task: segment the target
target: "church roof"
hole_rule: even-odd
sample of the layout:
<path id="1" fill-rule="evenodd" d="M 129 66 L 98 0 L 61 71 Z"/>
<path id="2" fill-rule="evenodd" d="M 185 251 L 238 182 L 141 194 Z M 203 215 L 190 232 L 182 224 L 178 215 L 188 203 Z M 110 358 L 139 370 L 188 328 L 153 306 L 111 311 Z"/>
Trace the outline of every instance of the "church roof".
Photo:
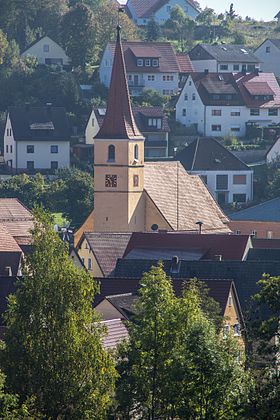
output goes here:
<path id="1" fill-rule="evenodd" d="M 115 48 L 114 60 L 112 70 L 107 109 L 103 123 L 98 133 L 95 138 L 104 139 L 108 138 L 138 140 L 144 139 L 135 122 L 132 112 L 128 88 L 126 74 L 123 51 L 120 34 L 120 26 L 117 29 L 117 38 Z"/>
<path id="2" fill-rule="evenodd" d="M 173 230 L 188 230 L 197 231 L 198 227 L 195 223 L 202 220 L 203 224 L 202 230 L 206 233 L 224 232 L 225 233 L 230 231 L 226 224 L 228 220 L 198 175 L 189 175 L 179 162 L 169 161 L 167 162 L 145 162 L 144 181 L 144 188 L 160 212 L 164 217 Z"/>

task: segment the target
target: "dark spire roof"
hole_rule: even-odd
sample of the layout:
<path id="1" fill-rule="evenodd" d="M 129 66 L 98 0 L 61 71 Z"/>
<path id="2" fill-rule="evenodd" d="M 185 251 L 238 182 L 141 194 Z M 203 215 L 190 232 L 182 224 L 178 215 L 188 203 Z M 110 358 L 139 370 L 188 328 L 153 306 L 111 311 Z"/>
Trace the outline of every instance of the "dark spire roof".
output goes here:
<path id="1" fill-rule="evenodd" d="M 140 132 L 135 122 L 132 112 L 126 76 L 123 52 L 120 34 L 120 25 L 117 28 L 117 36 L 114 59 L 112 70 L 111 80 L 109 92 L 108 103 L 105 117 L 102 125 L 98 133 L 95 138 L 104 139 L 110 138 L 127 139 L 143 139 L 143 136 Z"/>

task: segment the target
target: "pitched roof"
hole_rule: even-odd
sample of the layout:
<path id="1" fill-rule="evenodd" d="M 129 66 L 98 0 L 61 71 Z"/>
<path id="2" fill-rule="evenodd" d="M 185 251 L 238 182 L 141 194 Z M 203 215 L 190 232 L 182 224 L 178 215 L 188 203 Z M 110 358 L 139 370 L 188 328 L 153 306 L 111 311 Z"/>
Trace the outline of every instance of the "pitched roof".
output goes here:
<path id="1" fill-rule="evenodd" d="M 229 214 L 229 218 L 232 220 L 263 221 L 280 222 L 280 197 L 270 200 L 237 212 Z"/>
<path id="2" fill-rule="evenodd" d="M 107 300 L 122 314 L 124 318 L 129 319 L 130 317 L 134 312 L 134 306 L 138 298 L 137 295 L 130 293 L 126 293 L 122 294 L 118 294 L 106 296 L 106 300 Z"/>
<path id="3" fill-rule="evenodd" d="M 194 258 L 197 259 L 215 260 L 218 255 L 221 255 L 223 260 L 242 260 L 245 256 L 247 248 L 250 244 L 250 235 L 208 234 L 204 234 L 176 232 L 147 232 L 143 233 L 137 232 L 133 232 L 123 255 L 125 259 L 134 249 L 144 249 L 153 252 L 153 248 L 164 253 L 165 250 L 182 251 L 190 251 L 200 253 L 200 258 Z M 158 259 L 164 259 L 163 253 Z M 175 252 L 171 257 L 177 255 Z"/>
<path id="4" fill-rule="evenodd" d="M 182 53 L 177 53 L 176 55 L 178 64 L 179 64 L 180 69 L 180 73 L 189 73 L 194 72 L 194 68 L 192 63 L 188 54 Z"/>
<path id="5" fill-rule="evenodd" d="M 16 141 L 34 140 L 39 141 L 69 141 L 70 137 L 70 128 L 66 113 L 65 108 L 61 107 L 47 106 L 36 107 L 26 106 L 12 106 L 14 107 L 9 107 L 8 112 L 11 122 L 14 137 Z"/>
<path id="6" fill-rule="evenodd" d="M 263 73 L 259 72 L 258 74 L 253 73 L 245 74 L 239 73 L 234 75 L 241 95 L 244 102 L 247 107 L 254 107 L 267 108 L 280 107 L 280 88 L 276 79 L 275 75 L 272 73 Z M 273 96 L 273 99 L 261 99 L 254 97 L 259 95 L 260 96 Z"/>
<path id="7" fill-rule="evenodd" d="M 105 276 L 111 275 L 114 269 L 116 262 L 117 258 L 121 258 L 125 250 L 131 235 L 131 233 L 102 233 L 86 232 L 82 238 L 81 237 L 80 244 L 84 237 L 85 237 L 90 247 L 96 258 L 101 270 Z"/>
<path id="8" fill-rule="evenodd" d="M 186 230 L 197 231 L 196 221 L 203 221 L 203 229 L 205 233 L 222 232 L 231 232 L 225 224 L 228 220 L 227 218 L 219 207 L 199 176 L 189 175 L 179 162 L 167 161 L 169 162 L 149 162 L 145 163 L 144 179 L 144 187 L 149 196 L 173 230 Z"/>
<path id="9" fill-rule="evenodd" d="M 26 244 L 30 243 L 31 239 L 31 229 L 34 227 L 33 222 L 34 219 L 32 214 L 18 199 L 14 198 L 0 198 L 0 223 L 6 227 L 11 236 L 15 239 L 18 244 Z"/>
<path id="10" fill-rule="evenodd" d="M 16 252 L 22 253 L 21 249 L 16 241 L 10 233 L 6 227 L 6 226 L 0 223 L 0 253 L 6 252 L 10 252 L 12 253 Z"/>
<path id="11" fill-rule="evenodd" d="M 138 19 L 139 18 L 148 18 L 152 16 L 155 12 L 167 3 L 168 3 L 168 0 L 129 0 L 128 4 L 128 8 L 131 5 Z M 186 3 L 190 4 L 191 6 L 197 10 L 198 10 L 196 5 L 193 0 L 186 0 Z"/>
<path id="12" fill-rule="evenodd" d="M 132 113 L 130 99 L 128 90 L 122 45 L 120 35 L 120 28 L 118 25 L 117 34 L 117 38 L 115 46 L 114 56 L 107 108 L 103 123 L 98 133 L 95 137 L 99 139 L 114 138 L 137 140 L 144 139 L 136 124 Z"/>
<path id="13" fill-rule="evenodd" d="M 148 73 L 181 73 L 181 68 L 179 62 L 171 43 L 169 42 L 157 42 L 135 41 L 122 41 L 123 50 L 124 54 L 125 66 L 127 72 Z M 159 67 L 153 67 L 145 66 L 141 67 L 137 66 L 136 58 L 138 55 L 142 58 L 144 53 L 146 58 L 150 58 L 150 53 L 153 57 L 155 55 L 155 51 L 157 51 L 157 55 L 159 58 Z M 115 48 L 115 44 L 111 42 L 107 46 L 112 52 L 114 55 Z"/>
<path id="14" fill-rule="evenodd" d="M 280 248 L 271 249 L 259 248 L 253 248 L 249 250 L 247 258 L 247 261 L 280 261 Z"/>
<path id="15" fill-rule="evenodd" d="M 259 63 L 258 57 L 245 46 L 244 45 L 230 44 L 216 44 L 218 45 L 210 44 L 197 44 L 189 53 L 191 60 L 196 60 L 207 59 L 211 58 L 216 60 L 220 62 L 234 62 L 255 63 L 255 64 Z"/>
<path id="16" fill-rule="evenodd" d="M 126 327 L 121 319 L 114 319 L 112 320 L 100 321 L 100 324 L 106 327 L 107 331 L 106 335 L 103 339 L 103 345 L 105 349 L 112 350 L 116 348 L 118 344 L 124 340 L 128 340 L 129 336 L 128 331 Z"/>
<path id="17" fill-rule="evenodd" d="M 179 160 L 187 171 L 217 171 L 221 170 L 226 171 L 248 171 L 251 169 L 213 137 L 202 137 L 195 140 L 176 155 L 176 160 Z"/>
<path id="18" fill-rule="evenodd" d="M 273 239 L 257 238 L 253 237 L 255 238 L 252 238 L 253 248 L 264 249 L 280 249 L 280 239 Z"/>
<path id="19" fill-rule="evenodd" d="M 235 156 L 246 164 L 248 165 L 252 164 L 265 163 L 266 156 L 268 151 L 268 148 L 260 150 L 252 150 L 236 151 L 232 151 L 232 152 Z"/>

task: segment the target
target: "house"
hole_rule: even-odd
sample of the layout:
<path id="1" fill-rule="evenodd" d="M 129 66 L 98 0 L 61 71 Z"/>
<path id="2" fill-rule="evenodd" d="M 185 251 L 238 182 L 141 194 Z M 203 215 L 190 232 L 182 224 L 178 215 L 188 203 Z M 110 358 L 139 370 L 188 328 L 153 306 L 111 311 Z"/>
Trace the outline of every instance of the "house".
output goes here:
<path id="1" fill-rule="evenodd" d="M 263 127 L 272 127 L 280 122 L 280 88 L 273 73 L 262 73 L 256 72 L 248 74 L 242 73 L 238 73 L 234 75 L 230 73 L 210 73 L 206 71 L 202 73 L 194 73 L 189 75 L 181 92 L 178 98 L 176 106 L 176 120 L 188 127 L 193 126 L 204 136 L 227 136 L 244 137 L 250 129 L 258 126 Z"/>
<path id="2" fill-rule="evenodd" d="M 126 233 L 134 231 L 150 231 L 156 228 L 170 230 L 188 230 L 197 231 L 197 221 L 202 220 L 204 224 L 204 231 L 224 233 L 230 232 L 227 226 L 227 218 L 217 204 L 205 186 L 199 176 L 188 174 L 179 162 L 172 161 L 144 162 L 144 137 L 138 128 L 132 113 L 125 71 L 125 67 L 119 28 L 118 32 L 112 73 L 112 77 L 106 111 L 102 126 L 94 139 L 94 177 L 95 186 L 94 209 L 78 232 L 79 236 L 83 232 L 107 232 Z"/>
<path id="3" fill-rule="evenodd" d="M 57 44 L 54 40 L 47 36 L 43 36 L 37 39 L 31 44 L 21 53 L 21 57 L 24 58 L 29 56 L 37 58 L 38 64 L 53 65 L 57 65 L 62 67 L 66 67 L 71 64 L 71 60 L 66 54 L 62 47 Z"/>
<path id="4" fill-rule="evenodd" d="M 274 17 L 275 20 L 276 18 L 279 23 L 280 17 L 280 10 Z"/>
<path id="5" fill-rule="evenodd" d="M 279 136 L 276 140 L 266 152 L 266 156 L 265 154 L 266 159 L 266 163 L 269 164 L 278 163 L 280 160 L 280 138 Z"/>
<path id="6" fill-rule="evenodd" d="M 270 38 L 266 40 L 255 49 L 255 54 L 259 59 L 262 63 L 261 63 L 262 71 L 267 72 L 274 73 L 278 78 L 280 75 L 280 63 L 279 65 L 280 57 L 280 39 L 272 39 Z"/>
<path id="7" fill-rule="evenodd" d="M 5 126 L 4 139 L 4 156 L 6 163 L 12 171 L 28 171 L 32 172 L 42 170 L 53 171 L 70 165 L 70 128 L 64 107 L 55 107 L 48 103 L 46 106 L 32 107 L 30 105 L 9 107 Z"/>
<path id="8" fill-rule="evenodd" d="M 203 72 L 206 70 L 212 73 L 225 73 L 253 72 L 257 69 L 260 69 L 261 60 L 256 55 L 243 45 L 225 44 L 198 44 L 188 53 L 195 72 Z"/>
<path id="9" fill-rule="evenodd" d="M 193 0 L 128 0 L 127 4 L 126 6 L 129 14 L 135 23 L 140 26 L 146 26 L 149 21 L 153 20 L 160 25 L 162 25 L 170 18 L 170 14 L 171 10 L 174 6 L 180 6 L 188 17 L 194 19 L 200 14 L 199 10 L 197 6 Z"/>
<path id="10" fill-rule="evenodd" d="M 186 73 L 188 69 L 192 71 L 193 69 L 188 56 L 186 55 L 178 57 L 175 52 L 172 46 L 169 42 L 124 41 L 122 44 L 128 83 L 129 91 L 132 96 L 138 96 L 142 93 L 144 89 L 153 89 L 164 95 L 172 95 L 177 93 L 181 75 Z M 111 77 L 113 60 L 115 53 L 115 43 L 109 42 L 106 47 L 101 60 L 99 71 L 100 82 L 109 88 Z"/>
<path id="11" fill-rule="evenodd" d="M 168 157 L 168 141 L 170 129 L 168 123 L 168 121 L 161 107 L 133 107 L 132 110 L 134 118 L 141 132 L 145 138 L 144 151 L 144 157 Z M 94 108 L 92 111 L 87 124 L 85 135 L 86 144 L 93 144 L 95 135 L 97 134 L 103 122 L 106 111 L 104 108 Z"/>
<path id="12" fill-rule="evenodd" d="M 270 200 L 237 212 L 229 214 L 230 221 L 229 225 L 232 231 L 236 233 L 245 235 L 250 234 L 257 238 L 280 239 L 280 198 L 275 198 Z"/>
<path id="13" fill-rule="evenodd" d="M 21 275 L 21 268 L 23 253 L 20 247 L 16 241 L 5 226 L 0 223 L 0 276 L 16 276 Z"/>
<path id="14" fill-rule="evenodd" d="M 245 203 L 253 199 L 253 171 L 244 163 L 240 160 L 230 151 L 214 138 L 210 137 L 202 137 L 195 140 L 176 155 L 176 160 L 179 160 L 188 173 L 200 175 L 211 193 L 221 206 L 229 203 Z"/>

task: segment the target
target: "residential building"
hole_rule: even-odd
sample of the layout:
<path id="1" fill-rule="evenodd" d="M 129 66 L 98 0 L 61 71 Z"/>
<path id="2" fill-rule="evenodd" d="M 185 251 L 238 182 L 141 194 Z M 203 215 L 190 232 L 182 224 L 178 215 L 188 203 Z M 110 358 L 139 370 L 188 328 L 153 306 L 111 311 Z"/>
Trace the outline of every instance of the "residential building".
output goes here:
<path id="1" fill-rule="evenodd" d="M 11 107 L 8 110 L 4 135 L 4 158 L 6 163 L 12 171 L 26 171 L 31 172 L 43 170 L 53 171 L 70 165 L 70 129 L 65 109 L 61 107 L 55 107 L 48 103 L 46 106 L 36 107 L 32 107 L 28 105 Z"/>
<path id="2" fill-rule="evenodd" d="M 99 232 L 116 232 L 149 231 L 155 228 L 171 230 L 190 230 L 197 231 L 197 221 L 203 220 L 205 231 L 228 232 L 227 219 L 205 186 L 199 176 L 188 174 L 179 162 L 144 162 L 144 138 L 137 126 L 132 113 L 125 71 L 125 67 L 119 28 L 118 32 L 109 95 L 106 112 L 102 126 L 94 139 L 94 178 L 95 186 L 94 209 L 85 222 L 85 227 L 81 227 L 77 234 L 88 231 Z M 87 229 L 90 224 L 92 229 Z"/>
<path id="3" fill-rule="evenodd" d="M 132 96 L 138 96 L 142 93 L 144 89 L 153 89 L 164 95 L 172 95 L 177 93 L 181 74 L 194 70 L 187 55 L 181 56 L 178 58 L 172 46 L 169 42 L 125 41 L 122 43 L 129 91 Z M 109 87 L 111 78 L 113 60 L 115 52 L 115 44 L 111 42 L 107 44 L 101 61 L 99 71 L 100 81 L 107 87 Z"/>
<path id="4" fill-rule="evenodd" d="M 210 192 L 220 205 L 224 205 L 230 203 L 245 203 L 253 200 L 253 170 L 235 156 L 231 151 L 226 148 L 218 141 L 211 137 L 198 138 L 176 155 L 176 160 L 179 160 L 186 170 L 191 174 L 196 174 L 200 175 Z"/>
<path id="5" fill-rule="evenodd" d="M 278 78 L 280 75 L 280 39 L 267 39 L 255 50 L 255 54 L 261 62 L 262 71 L 266 72 L 270 72 L 275 74 Z"/>
<path id="6" fill-rule="evenodd" d="M 162 25 L 170 18 L 170 14 L 171 10 L 174 6 L 180 6 L 188 17 L 195 19 L 200 13 L 197 6 L 193 0 L 128 0 L 127 5 L 127 9 L 129 14 L 135 23 L 140 26 L 146 26 L 149 21 L 153 19 L 157 24 Z"/>
<path id="7" fill-rule="evenodd" d="M 42 36 L 41 38 L 37 39 L 31 44 L 21 53 L 21 57 L 24 58 L 30 56 L 36 58 L 39 64 L 52 65 L 57 65 L 63 67 L 70 66 L 71 62 L 70 58 L 65 53 L 64 49 L 48 36 Z"/>
<path id="8" fill-rule="evenodd" d="M 279 136 L 276 140 L 266 152 L 265 156 L 267 165 L 268 164 L 271 164 L 280 162 L 280 138 Z"/>
<path id="9" fill-rule="evenodd" d="M 0 276 L 16 276 L 21 275 L 21 266 L 23 255 L 23 253 L 20 247 L 16 241 L 5 226 L 0 223 Z"/>
<path id="10" fill-rule="evenodd" d="M 280 239 L 280 198 L 275 198 L 237 212 L 229 214 L 230 221 L 229 225 L 232 231 L 236 233 L 246 235 L 250 234 L 256 238 Z"/>
<path id="11" fill-rule="evenodd" d="M 168 157 L 168 141 L 170 129 L 168 123 L 168 121 L 161 107 L 133 107 L 132 109 L 133 115 L 138 127 L 145 138 L 144 149 L 144 157 Z M 94 108 L 91 113 L 86 127 L 85 136 L 86 144 L 93 144 L 95 135 L 97 134 L 103 122 L 106 111 L 104 108 Z"/>
<path id="12" fill-rule="evenodd" d="M 204 72 L 206 69 L 208 72 L 225 73 L 253 72 L 256 69 L 260 69 L 261 60 L 244 45 L 224 44 L 198 44 L 188 53 L 195 72 Z"/>
<path id="13" fill-rule="evenodd" d="M 202 136 L 225 136 L 244 137 L 249 129 L 256 126 L 273 128 L 273 125 L 280 123 L 280 88 L 273 73 L 261 73 L 257 72 L 248 74 L 240 73 L 234 75 L 230 73 L 209 73 L 206 71 L 202 73 L 194 73 L 189 75 L 181 92 L 178 98 L 176 106 L 176 120 L 188 127 L 193 125 Z"/>

